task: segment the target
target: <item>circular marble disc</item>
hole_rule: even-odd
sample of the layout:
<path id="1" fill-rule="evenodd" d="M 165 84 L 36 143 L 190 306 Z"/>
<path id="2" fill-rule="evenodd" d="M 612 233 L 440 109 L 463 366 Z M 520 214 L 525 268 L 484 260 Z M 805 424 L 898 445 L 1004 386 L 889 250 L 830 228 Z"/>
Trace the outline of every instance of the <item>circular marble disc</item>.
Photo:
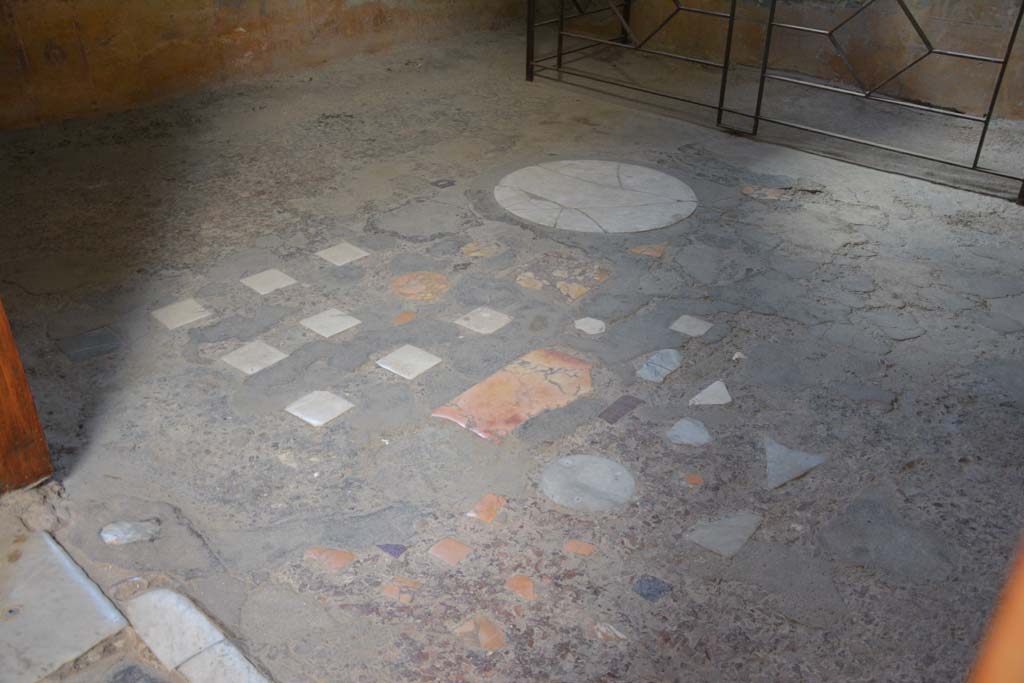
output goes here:
<path id="1" fill-rule="evenodd" d="M 546 466 L 541 476 L 541 490 L 550 499 L 560 505 L 575 510 L 587 512 L 604 512 L 623 506 L 632 496 L 635 490 L 635 480 L 628 470 L 620 464 L 607 458 L 591 455 L 573 455 L 560 458 Z"/>
<path id="2" fill-rule="evenodd" d="M 696 196 L 688 185 L 670 175 L 641 166 L 606 161 L 574 160 L 547 162 L 518 170 L 504 177 L 494 190 L 495 199 L 505 209 L 522 219 L 545 226 L 572 231 L 596 233 L 624 233 L 648 231 L 668 226 L 684 219 L 693 213 L 697 205 Z"/>

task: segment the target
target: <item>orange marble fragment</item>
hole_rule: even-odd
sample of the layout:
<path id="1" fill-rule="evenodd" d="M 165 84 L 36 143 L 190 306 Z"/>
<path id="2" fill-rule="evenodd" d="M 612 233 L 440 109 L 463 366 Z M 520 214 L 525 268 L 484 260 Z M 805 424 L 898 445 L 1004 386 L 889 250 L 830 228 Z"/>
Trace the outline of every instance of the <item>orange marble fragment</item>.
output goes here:
<path id="1" fill-rule="evenodd" d="M 394 277 L 391 281 L 391 289 L 393 293 L 405 299 L 424 302 L 433 301 L 447 291 L 449 286 L 447 277 L 441 273 L 429 271 L 417 271 Z"/>
<path id="2" fill-rule="evenodd" d="M 446 538 L 435 544 L 429 551 L 431 555 L 452 566 L 456 565 L 467 557 L 471 553 L 471 548 L 453 538 Z"/>
<path id="3" fill-rule="evenodd" d="M 560 281 L 556 283 L 556 287 L 560 292 L 574 302 L 590 291 L 589 288 L 578 283 L 573 282 Z"/>
<path id="4" fill-rule="evenodd" d="M 462 254 L 469 257 L 491 257 L 499 251 L 498 245 L 478 242 L 470 242 L 463 246 L 461 250 Z"/>
<path id="5" fill-rule="evenodd" d="M 352 552 L 345 550 L 323 547 L 311 547 L 306 552 L 304 556 L 307 561 L 315 562 L 332 571 L 339 571 L 353 562 L 357 558 Z"/>
<path id="6" fill-rule="evenodd" d="M 589 556 L 596 550 L 594 545 L 577 539 L 567 540 L 563 547 L 563 552 L 585 556 Z"/>
<path id="7" fill-rule="evenodd" d="M 778 200 L 784 198 L 787 190 L 783 188 L 770 188 L 750 186 L 746 186 L 741 189 L 742 194 L 756 198 L 761 199 Z"/>
<path id="8" fill-rule="evenodd" d="M 395 317 L 392 321 L 392 325 L 398 326 L 406 324 L 412 321 L 416 316 L 416 311 L 403 311 Z"/>
<path id="9" fill-rule="evenodd" d="M 497 495 L 493 493 L 486 493 L 476 503 L 473 510 L 466 514 L 468 516 L 476 518 L 486 523 L 492 523 L 501 509 L 507 501 L 505 497 Z"/>
<path id="10" fill-rule="evenodd" d="M 667 247 L 667 243 L 661 243 L 659 244 L 650 244 L 637 246 L 629 249 L 630 252 L 640 255 L 656 258 L 660 258 L 664 253 Z"/>
<path id="11" fill-rule="evenodd" d="M 532 579 L 524 575 L 518 574 L 508 578 L 505 585 L 508 589 L 529 601 L 532 601 L 536 599 L 535 585 Z"/>
<path id="12" fill-rule="evenodd" d="M 566 406 L 592 390 L 591 365 L 579 359 L 558 351 L 542 349 L 530 352 L 482 381 L 432 413 L 432 416 L 450 420 L 484 438 L 499 442 L 523 422 L 545 411 Z"/>
<path id="13" fill-rule="evenodd" d="M 704 479 L 700 474 L 696 473 L 690 473 L 686 478 L 687 483 L 693 486 L 698 486 L 704 483 Z"/>
<path id="14" fill-rule="evenodd" d="M 506 639 L 502 630 L 491 620 L 485 616 L 479 615 L 461 625 L 454 630 L 455 634 L 472 644 L 476 644 L 483 649 L 489 652 L 503 648 L 506 644 Z"/>
<path id="15" fill-rule="evenodd" d="M 381 593 L 390 598 L 398 601 L 404 604 L 409 604 L 412 600 L 412 593 L 421 586 L 421 582 L 401 576 L 396 576 L 392 580 L 381 587 Z"/>

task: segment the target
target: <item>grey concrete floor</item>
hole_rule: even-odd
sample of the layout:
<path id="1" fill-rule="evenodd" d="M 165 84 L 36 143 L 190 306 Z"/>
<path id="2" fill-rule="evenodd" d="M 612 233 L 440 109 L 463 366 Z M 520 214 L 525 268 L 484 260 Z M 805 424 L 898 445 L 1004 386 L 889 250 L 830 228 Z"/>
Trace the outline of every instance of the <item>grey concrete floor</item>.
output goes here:
<path id="1" fill-rule="evenodd" d="M 953 681 L 965 677 L 1020 532 L 1024 387 L 1023 208 L 1002 200 L 893 176 L 729 135 L 563 87 L 521 81 L 521 37 L 491 32 L 222 88 L 143 110 L 0 135 L 0 292 L 13 324 L 65 491 L 55 535 L 107 593 L 119 599 L 125 580 L 176 588 L 197 601 L 275 681 Z M 617 236 L 560 232 L 519 222 L 496 205 L 490 192 L 503 175 L 523 166 L 555 159 L 607 159 L 655 167 L 690 184 L 700 203 L 692 217 L 657 232 Z M 568 406 L 533 418 L 497 445 L 429 413 L 517 357 L 538 348 L 557 348 L 593 364 L 593 391 Z M 544 499 L 537 482 L 545 464 L 570 453 L 598 453 L 626 465 L 637 480 L 636 494 L 624 509 L 604 514 L 574 514 Z M 724 559 L 683 538 L 696 524 L 744 509 L 764 518 L 739 555 Z M 523 288 L 516 277 L 555 261 L 610 275 L 574 302 L 553 288 Z M 763 437 L 828 459 L 800 480 L 766 491 Z M 325 385 L 344 393 L 357 407 L 323 428 L 313 429 L 282 410 L 295 398 Z M 444 362 L 411 383 L 376 368 L 373 360 L 405 342 L 427 348 Z M 392 276 L 418 270 L 444 273 L 451 288 L 433 302 L 409 303 L 389 291 Z M 258 337 L 291 355 L 246 379 L 218 358 Z M 329 304 L 350 311 L 363 323 L 339 340 L 316 340 L 296 323 Z M 97 533 L 109 521 L 153 519 L 163 522 L 155 542 L 106 547 Z M 190 327 L 168 332 L 150 311 L 188 296 L 200 299 L 215 315 Z M 450 321 L 481 304 L 509 313 L 514 322 L 488 338 L 466 335 Z M 490 653 L 468 645 L 452 630 L 482 613 L 504 630 L 506 646 Z M 660 348 L 681 348 L 684 364 L 661 385 L 637 380 L 636 367 Z M 278 267 L 301 283 L 261 298 L 238 283 L 239 277 Z M 665 434 L 682 416 L 703 420 L 714 440 L 700 448 L 674 445 Z M 312 254 L 345 239 L 371 252 L 364 260 L 336 269 Z M 313 545 L 350 550 L 358 559 L 337 573 L 304 560 Z M 454 570 L 430 557 L 428 548 L 449 535 L 473 548 Z M 734 397 L 726 407 L 689 407 L 687 399 L 720 378 Z M 379 587 L 397 574 L 423 582 L 408 605 L 381 595 Z M 684 312 L 715 323 L 706 336 L 687 341 L 667 326 Z M 492 525 L 464 514 L 489 491 L 509 499 Z M 624 393 L 644 402 L 613 425 L 597 415 Z M 516 573 L 533 577 L 539 597 L 526 603 L 503 586 Z M 603 336 L 583 336 L 571 324 L 585 315 L 608 323 Z M 564 554 L 561 545 L 574 537 L 598 546 L 588 558 Z M 667 243 L 660 259 L 632 253 L 630 247 Z M 410 547 L 398 560 L 374 549 L 384 542 Z M 470 241 L 494 248 L 487 257 L 462 252 Z M 416 310 L 412 323 L 392 324 L 402 310 Z"/>

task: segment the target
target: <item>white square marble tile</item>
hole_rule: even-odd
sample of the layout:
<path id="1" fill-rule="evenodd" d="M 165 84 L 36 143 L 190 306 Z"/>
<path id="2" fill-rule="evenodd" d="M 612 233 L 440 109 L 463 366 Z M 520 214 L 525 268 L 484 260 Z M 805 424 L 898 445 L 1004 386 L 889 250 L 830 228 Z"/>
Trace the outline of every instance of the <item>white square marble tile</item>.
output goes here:
<path id="1" fill-rule="evenodd" d="M 479 307 L 453 321 L 458 325 L 484 335 L 490 334 L 500 329 L 510 322 L 512 318 L 505 314 L 487 307 Z"/>
<path id="2" fill-rule="evenodd" d="M 0 654 L 0 681 L 7 683 L 35 683 L 58 669 L 125 627 L 127 622 L 99 589 L 47 533 L 39 532 L 24 536 L 21 524 L 0 520 L 0 547 L 6 559 L 0 560 Z"/>
<path id="3" fill-rule="evenodd" d="M 360 320 L 338 309 L 332 308 L 302 320 L 300 324 L 322 336 L 328 338 L 360 324 Z"/>
<path id="4" fill-rule="evenodd" d="M 430 353 L 412 345 L 405 345 L 378 360 L 377 365 L 402 377 L 410 380 L 415 378 L 441 362 L 440 358 Z"/>
<path id="5" fill-rule="evenodd" d="M 286 411 L 313 426 L 322 426 L 354 407 L 351 402 L 330 392 L 324 391 L 313 391 L 287 406 Z"/>
<path id="6" fill-rule="evenodd" d="M 681 315 L 670 327 L 671 330 L 693 337 L 697 337 L 702 336 L 713 327 L 712 323 L 696 317 L 688 315 Z"/>
<path id="7" fill-rule="evenodd" d="M 297 283 L 294 279 L 277 269 L 270 269 L 242 279 L 241 282 L 263 296 L 264 295 L 291 285 Z"/>
<path id="8" fill-rule="evenodd" d="M 222 357 L 223 361 L 248 375 L 254 374 L 284 359 L 288 355 L 261 341 L 255 341 L 246 344 Z"/>
<path id="9" fill-rule="evenodd" d="M 357 260 L 369 255 L 368 252 L 348 242 L 344 241 L 334 246 L 315 253 L 316 255 L 326 260 L 334 265 L 340 266 Z"/>
<path id="10" fill-rule="evenodd" d="M 190 298 L 155 310 L 151 313 L 156 319 L 169 329 L 175 329 L 210 316 L 211 312 L 206 309 L 194 299 Z"/>

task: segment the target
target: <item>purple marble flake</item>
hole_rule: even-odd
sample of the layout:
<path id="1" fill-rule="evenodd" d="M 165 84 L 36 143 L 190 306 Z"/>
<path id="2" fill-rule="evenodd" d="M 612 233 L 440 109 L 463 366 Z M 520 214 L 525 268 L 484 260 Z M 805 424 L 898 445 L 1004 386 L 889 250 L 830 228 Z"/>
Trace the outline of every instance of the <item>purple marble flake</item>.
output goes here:
<path id="1" fill-rule="evenodd" d="M 606 408 L 599 416 L 601 418 L 610 424 L 613 424 L 644 402 L 636 397 L 628 395 L 623 395 Z"/>
<path id="2" fill-rule="evenodd" d="M 379 549 L 395 558 L 399 557 L 406 552 L 407 548 L 406 546 L 399 544 L 383 544 L 378 546 Z"/>
<path id="3" fill-rule="evenodd" d="M 638 578 L 633 587 L 635 592 L 648 601 L 654 602 L 673 590 L 673 586 L 668 583 L 653 576 L 647 575 L 643 575 Z"/>

